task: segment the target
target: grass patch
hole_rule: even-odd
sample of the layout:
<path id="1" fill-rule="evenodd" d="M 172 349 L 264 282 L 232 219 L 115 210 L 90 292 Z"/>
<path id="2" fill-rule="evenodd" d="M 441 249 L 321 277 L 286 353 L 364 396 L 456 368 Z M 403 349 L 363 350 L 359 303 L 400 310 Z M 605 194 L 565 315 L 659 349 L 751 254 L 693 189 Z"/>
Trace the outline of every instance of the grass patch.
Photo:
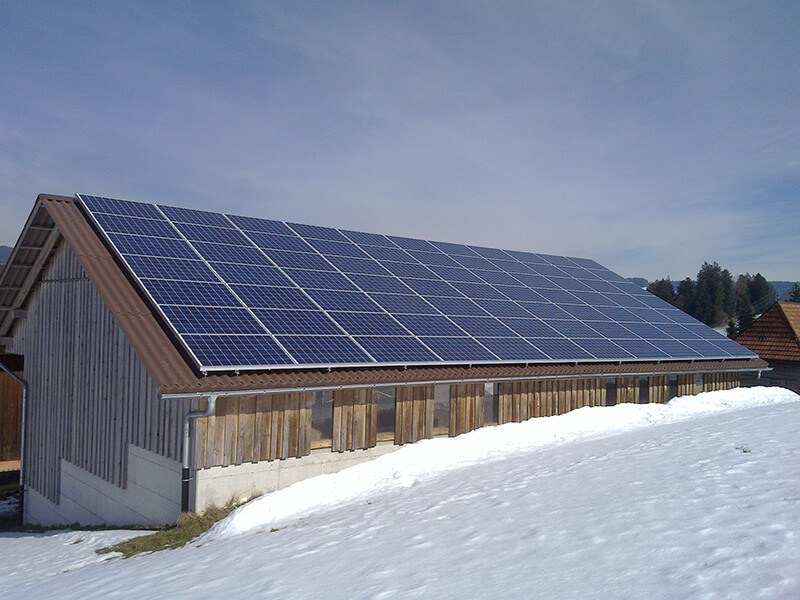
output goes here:
<path id="1" fill-rule="evenodd" d="M 118 552 L 122 554 L 124 559 L 138 554 L 173 549 L 181 547 L 209 529 L 213 524 L 227 516 L 237 506 L 233 502 L 222 508 L 211 507 L 201 515 L 193 513 L 182 513 L 174 526 L 159 530 L 152 534 L 138 537 L 95 551 L 99 554 Z"/>

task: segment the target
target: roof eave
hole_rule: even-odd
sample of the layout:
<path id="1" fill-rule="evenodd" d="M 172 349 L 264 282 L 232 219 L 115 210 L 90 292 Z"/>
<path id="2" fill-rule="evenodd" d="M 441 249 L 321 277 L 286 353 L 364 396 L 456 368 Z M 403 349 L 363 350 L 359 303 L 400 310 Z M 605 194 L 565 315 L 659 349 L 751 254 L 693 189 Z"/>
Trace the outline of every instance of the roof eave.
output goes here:
<path id="1" fill-rule="evenodd" d="M 41 276 L 45 266 L 54 252 L 60 239 L 60 233 L 45 206 L 44 201 L 51 199 L 69 199 L 65 197 L 40 193 L 8 260 L 0 274 L 0 337 L 7 337 L 19 317 L 18 311 L 25 305 L 30 294 Z"/>

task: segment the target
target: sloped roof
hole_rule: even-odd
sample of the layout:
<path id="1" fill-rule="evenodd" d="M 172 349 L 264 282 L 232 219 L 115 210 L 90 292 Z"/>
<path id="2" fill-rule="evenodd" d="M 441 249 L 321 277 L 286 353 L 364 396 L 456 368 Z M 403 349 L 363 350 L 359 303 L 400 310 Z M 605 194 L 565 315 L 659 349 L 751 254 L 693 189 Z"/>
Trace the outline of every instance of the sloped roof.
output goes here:
<path id="1" fill-rule="evenodd" d="M 800 303 L 776 303 L 756 320 L 736 338 L 737 343 L 741 344 L 757 354 L 765 360 L 779 360 L 800 362 Z"/>
<path id="2" fill-rule="evenodd" d="M 245 373 L 224 373 L 204 375 L 195 370 L 166 326 L 158 321 L 153 311 L 137 290 L 73 199 L 61 196 L 40 195 L 28 225 L 49 220 L 49 227 L 43 243 L 26 259 L 32 270 L 37 266 L 41 270 L 62 236 L 75 254 L 163 395 L 182 395 L 215 392 L 228 392 L 385 384 L 389 385 L 440 381 L 601 375 L 755 370 L 765 368 L 768 364 L 758 359 L 739 359 L 706 361 L 636 362 L 620 364 L 616 362 L 583 364 L 566 363 L 539 365 L 450 365 L 438 367 L 393 367 L 257 371 Z M 26 289 L 22 286 L 3 300 L 6 306 L 22 307 L 33 286 L 33 282 Z M 0 338 L 12 332 L 13 318 L 7 310 L 7 318 L 2 321 Z M 28 271 L 25 281 L 35 281 L 35 274 Z M 29 236 L 27 225 L 18 246 Z M 14 264 L 12 259 L 2 275 Z M 15 247 L 15 256 L 23 250 Z"/>
<path id="3" fill-rule="evenodd" d="M 165 323 L 201 372 L 257 371 L 267 369 L 286 369 L 442 366 L 446 364 L 488 364 L 741 359 L 756 358 L 751 352 L 590 259 L 407 238 L 79 194 L 79 206 L 161 322 Z"/>

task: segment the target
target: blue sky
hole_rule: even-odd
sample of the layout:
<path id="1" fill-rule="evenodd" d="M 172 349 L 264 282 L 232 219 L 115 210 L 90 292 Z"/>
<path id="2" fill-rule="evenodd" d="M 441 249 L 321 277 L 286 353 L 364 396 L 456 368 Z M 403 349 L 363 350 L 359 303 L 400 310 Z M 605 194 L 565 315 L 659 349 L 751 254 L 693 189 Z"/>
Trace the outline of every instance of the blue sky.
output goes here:
<path id="1" fill-rule="evenodd" d="M 702 261 L 716 261 L 735 273 L 760 271 L 770 279 L 800 280 L 800 2 L 669 3 L 665 2 L 318 2 L 105 2 L 0 2 L 0 244 L 13 245 L 38 192 L 72 195 L 79 192 L 401 235 L 593 258 L 625 276 L 694 277 Z"/>

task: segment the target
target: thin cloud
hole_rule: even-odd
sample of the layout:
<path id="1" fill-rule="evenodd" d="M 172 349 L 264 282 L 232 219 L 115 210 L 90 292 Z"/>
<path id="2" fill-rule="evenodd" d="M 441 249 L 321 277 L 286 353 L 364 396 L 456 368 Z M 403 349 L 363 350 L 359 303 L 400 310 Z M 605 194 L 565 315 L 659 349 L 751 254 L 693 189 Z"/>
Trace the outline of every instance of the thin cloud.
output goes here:
<path id="1" fill-rule="evenodd" d="M 369 3 L 298 5 L 254 2 L 229 7 L 182 5 L 147 7 L 129 4 L 90 5 L 27 4 L 0 8 L 0 51 L 14 59 L 0 63 L 0 90 L 6 100 L 0 108 L 0 206 L 7 217 L 0 225 L 0 242 L 13 243 L 36 192 L 87 192 L 403 235 L 593 257 L 625 275 L 680 278 L 695 274 L 702 261 L 715 260 L 734 272 L 760 270 L 772 279 L 797 279 L 796 260 L 786 248 L 797 247 L 797 218 L 789 208 L 799 200 L 800 126 L 800 46 L 793 25 L 799 8 L 651 2 L 633 4 Z"/>

